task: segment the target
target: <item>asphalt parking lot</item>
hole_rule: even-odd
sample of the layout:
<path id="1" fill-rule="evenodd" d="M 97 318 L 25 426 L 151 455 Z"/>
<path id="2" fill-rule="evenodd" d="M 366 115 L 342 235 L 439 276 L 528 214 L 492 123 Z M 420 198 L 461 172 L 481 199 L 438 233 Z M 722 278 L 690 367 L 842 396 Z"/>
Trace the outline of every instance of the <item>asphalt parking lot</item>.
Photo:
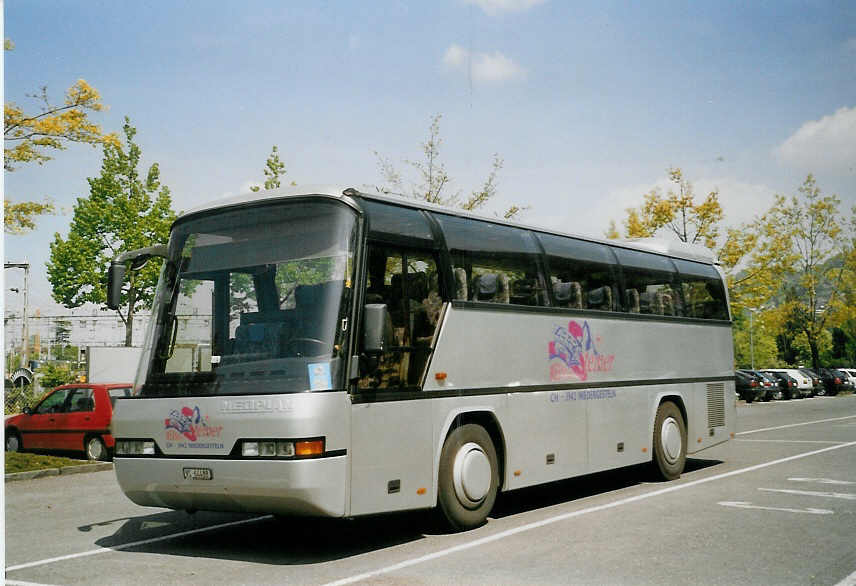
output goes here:
<path id="1" fill-rule="evenodd" d="M 138 507 L 121 495 L 111 471 L 6 483 L 6 579 L 8 584 L 330 584 L 365 583 L 388 584 L 805 584 L 856 585 L 856 395 L 738 406 L 738 434 L 735 440 L 697 454 L 679 481 L 653 482 L 642 468 L 629 468 L 502 495 L 488 524 L 474 531 L 449 535 L 429 513 L 412 513 L 347 521 L 277 520 L 271 517 L 171 511 Z"/>

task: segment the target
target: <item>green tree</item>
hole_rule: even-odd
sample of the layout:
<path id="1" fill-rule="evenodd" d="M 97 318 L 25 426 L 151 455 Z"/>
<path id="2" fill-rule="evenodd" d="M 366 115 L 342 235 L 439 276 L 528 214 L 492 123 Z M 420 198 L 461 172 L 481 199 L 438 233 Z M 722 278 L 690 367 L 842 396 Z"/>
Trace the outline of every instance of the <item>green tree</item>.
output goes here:
<path id="1" fill-rule="evenodd" d="M 54 300 L 70 308 L 77 307 L 85 303 L 106 304 L 106 285 L 104 277 L 110 261 L 121 252 L 153 245 L 167 241 L 170 226 L 175 217 L 168 188 L 160 183 L 158 163 L 152 164 L 143 176 L 139 171 L 141 149 L 134 141 L 136 130 L 126 116 L 124 125 L 125 145 L 105 144 L 100 177 L 89 178 L 90 196 L 78 198 L 74 207 L 72 223 L 67 239 L 55 234 L 47 267 Z M 159 272 L 158 263 L 151 262 L 137 271 L 131 271 L 123 291 L 122 304 L 117 312 L 126 327 L 125 346 L 131 346 L 133 339 L 133 318 L 139 306 L 150 307 Z"/>
<path id="2" fill-rule="evenodd" d="M 42 388 L 47 389 L 52 389 L 58 386 L 74 382 L 77 377 L 68 364 L 60 363 L 46 363 L 37 370 Z"/>
<path id="3" fill-rule="evenodd" d="M 441 114 L 436 114 L 431 119 L 428 138 L 421 146 L 423 159 L 414 161 L 405 159 L 405 164 L 415 171 L 417 180 L 409 182 L 409 189 L 404 186 L 405 179 L 390 160 L 374 151 L 385 185 L 378 187 L 379 192 L 398 195 L 441 205 L 472 211 L 480 209 L 496 196 L 496 182 L 498 173 L 502 168 L 505 161 L 495 152 L 490 171 L 481 187 L 472 191 L 464 198 L 461 189 L 450 193 L 450 186 L 453 182 L 440 158 L 440 147 L 443 141 L 440 135 L 440 126 Z M 504 219 L 511 219 L 529 208 L 512 204 L 503 214 Z"/>
<path id="4" fill-rule="evenodd" d="M 778 311 L 783 329 L 798 332 L 805 336 L 812 364 L 816 368 L 820 366 L 821 338 L 826 338 L 825 329 L 840 324 L 852 315 L 853 309 L 847 302 L 851 298 L 856 266 L 853 262 L 854 223 L 841 225 L 839 209 L 840 201 L 835 195 L 823 195 L 811 173 L 792 197 L 776 196 L 773 206 L 758 221 L 760 240 L 751 257 L 747 272 L 767 275 L 766 280 L 759 280 L 755 293 L 757 299 L 773 299 L 778 296 Z"/>
<path id="5" fill-rule="evenodd" d="M 266 179 L 263 185 L 265 190 L 275 189 L 281 187 L 281 176 L 286 175 L 285 164 L 279 159 L 278 148 L 275 144 L 265 164 L 264 172 Z M 263 187 L 256 185 L 250 187 L 251 191 L 256 192 L 260 191 Z M 291 185 L 296 187 L 296 183 L 292 181 Z"/>

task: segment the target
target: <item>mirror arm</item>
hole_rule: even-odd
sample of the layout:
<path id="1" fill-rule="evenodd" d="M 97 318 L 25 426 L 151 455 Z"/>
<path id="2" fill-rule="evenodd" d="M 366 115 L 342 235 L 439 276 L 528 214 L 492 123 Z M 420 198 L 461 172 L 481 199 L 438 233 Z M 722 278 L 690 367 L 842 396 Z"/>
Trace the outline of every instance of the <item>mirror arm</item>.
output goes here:
<path id="1" fill-rule="evenodd" d="M 112 260 L 108 270 L 108 288 L 106 305 L 113 310 L 117 310 L 121 302 L 121 290 L 127 268 L 126 263 L 131 261 L 131 270 L 140 270 L 153 256 L 168 258 L 168 246 L 160 244 L 121 253 Z"/>

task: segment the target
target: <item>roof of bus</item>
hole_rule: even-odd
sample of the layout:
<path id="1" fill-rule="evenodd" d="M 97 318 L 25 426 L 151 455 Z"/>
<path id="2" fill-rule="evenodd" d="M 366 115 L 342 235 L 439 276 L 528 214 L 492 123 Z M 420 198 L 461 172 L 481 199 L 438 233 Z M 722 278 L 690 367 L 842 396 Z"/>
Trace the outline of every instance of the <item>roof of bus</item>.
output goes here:
<path id="1" fill-rule="evenodd" d="M 362 189 L 343 185 L 319 184 L 309 184 L 247 193 L 216 199 L 182 213 L 181 218 L 204 211 L 299 196 L 314 195 L 322 195 L 347 200 L 348 196 L 345 191 L 361 197 L 387 202 L 402 206 L 435 211 L 458 216 L 476 219 L 548 233 L 633 249 L 712 264 L 717 264 L 711 251 L 702 245 L 690 244 L 674 240 L 649 238 L 643 239 L 628 239 L 610 240 L 509 221 L 500 218 L 477 214 L 465 210 L 447 207 L 416 200 L 392 193 L 372 193 L 373 187 L 364 185 Z"/>

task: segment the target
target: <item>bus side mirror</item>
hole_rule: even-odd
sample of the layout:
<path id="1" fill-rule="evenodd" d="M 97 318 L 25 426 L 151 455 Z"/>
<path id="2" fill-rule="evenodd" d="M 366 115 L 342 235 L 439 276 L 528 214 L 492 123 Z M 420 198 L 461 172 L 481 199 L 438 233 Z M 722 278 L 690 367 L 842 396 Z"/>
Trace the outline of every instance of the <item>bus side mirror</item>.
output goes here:
<path id="1" fill-rule="evenodd" d="M 117 310 L 121 303 L 121 291 L 126 271 L 125 262 L 131 261 L 131 270 L 140 270 L 151 258 L 156 256 L 166 258 L 168 257 L 168 247 L 165 245 L 156 245 L 126 252 L 120 254 L 114 258 L 108 270 L 108 280 L 107 305 L 111 310 Z"/>
<path id="2" fill-rule="evenodd" d="M 366 304 L 364 307 L 363 352 L 369 356 L 377 356 L 384 353 L 392 346 L 393 338 L 393 333 L 391 319 L 386 304 Z"/>
<path id="3" fill-rule="evenodd" d="M 113 261 L 108 269 L 108 280 L 107 305 L 111 310 L 117 310 L 121 303 L 121 291 L 126 271 L 126 267 L 123 261 L 119 263 Z"/>

